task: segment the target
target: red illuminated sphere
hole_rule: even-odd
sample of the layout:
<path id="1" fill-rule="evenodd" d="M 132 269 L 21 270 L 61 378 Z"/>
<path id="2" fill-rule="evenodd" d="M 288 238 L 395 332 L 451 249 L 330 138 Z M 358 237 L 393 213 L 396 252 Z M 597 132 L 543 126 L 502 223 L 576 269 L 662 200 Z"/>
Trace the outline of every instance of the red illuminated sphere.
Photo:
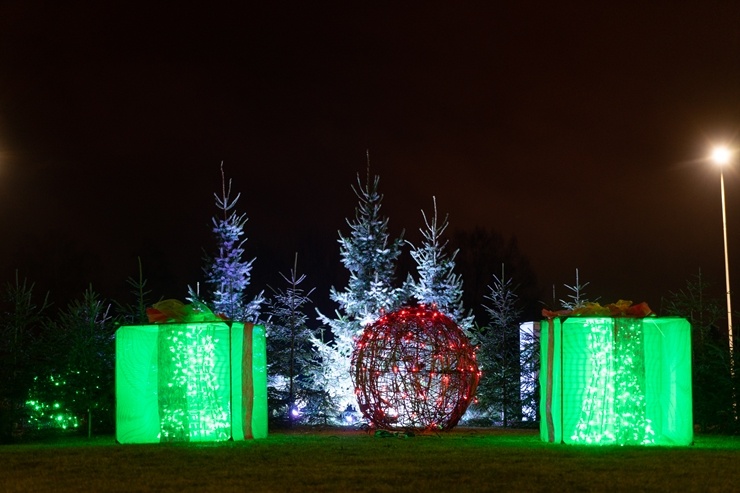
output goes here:
<path id="1" fill-rule="evenodd" d="M 391 429 L 448 430 L 456 425 L 473 398 L 480 377 L 474 349 L 460 327 L 438 310 L 422 306 L 406 307 L 385 315 L 374 323 L 367 326 L 356 344 L 352 357 L 352 375 L 360 410 L 373 426 Z"/>

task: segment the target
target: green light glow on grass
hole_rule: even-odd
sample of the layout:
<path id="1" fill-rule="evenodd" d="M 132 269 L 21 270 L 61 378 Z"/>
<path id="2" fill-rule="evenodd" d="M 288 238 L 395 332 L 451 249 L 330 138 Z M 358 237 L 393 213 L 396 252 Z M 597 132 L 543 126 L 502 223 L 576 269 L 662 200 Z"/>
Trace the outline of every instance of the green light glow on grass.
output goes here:
<path id="1" fill-rule="evenodd" d="M 693 440 L 691 372 L 690 326 L 686 320 L 678 318 L 572 317 L 561 319 L 557 318 L 543 322 L 541 344 L 542 363 L 540 375 L 541 389 L 541 438 L 545 441 L 595 445 L 608 444 L 631 445 L 689 445 Z"/>

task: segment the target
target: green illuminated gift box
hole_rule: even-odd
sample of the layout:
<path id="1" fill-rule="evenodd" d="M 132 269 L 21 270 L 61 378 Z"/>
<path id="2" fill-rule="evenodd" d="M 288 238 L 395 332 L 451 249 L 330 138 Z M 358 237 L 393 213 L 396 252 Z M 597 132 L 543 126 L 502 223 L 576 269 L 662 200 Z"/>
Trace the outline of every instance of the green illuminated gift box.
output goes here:
<path id="1" fill-rule="evenodd" d="M 693 441 L 691 353 L 691 326 L 684 318 L 664 317 L 622 317 L 572 316 L 552 318 L 541 323 L 540 415 L 540 429 L 542 441 L 572 444 L 665 445 L 690 445 Z"/>
<path id="2" fill-rule="evenodd" d="M 206 322 L 152 324 L 120 327 L 116 333 L 116 440 L 120 443 L 150 443 L 180 441 L 205 441 L 238 440 L 267 437 L 267 386 L 265 328 L 260 325 L 212 321 Z"/>

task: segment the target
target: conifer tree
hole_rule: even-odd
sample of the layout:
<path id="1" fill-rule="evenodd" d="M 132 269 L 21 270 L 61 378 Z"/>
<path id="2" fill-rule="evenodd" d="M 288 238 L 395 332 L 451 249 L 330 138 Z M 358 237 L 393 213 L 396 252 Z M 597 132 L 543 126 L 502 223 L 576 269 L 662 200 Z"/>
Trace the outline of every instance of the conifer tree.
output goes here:
<path id="1" fill-rule="evenodd" d="M 117 316 L 122 325 L 139 324 L 145 324 L 149 322 L 146 313 L 146 308 L 151 305 L 148 297 L 151 293 L 151 290 L 147 289 L 147 279 L 144 279 L 141 258 L 138 256 L 138 278 L 129 277 L 126 282 L 131 288 L 130 293 L 135 297 L 135 303 L 122 303 L 114 300 Z"/>
<path id="2" fill-rule="evenodd" d="M 300 286 L 307 276 L 297 274 L 297 253 L 289 277 L 281 274 L 288 286 L 287 288 L 273 289 L 273 296 L 268 303 L 266 312 L 269 317 L 267 324 L 268 395 L 273 415 L 280 421 L 292 422 L 307 408 L 311 408 L 315 399 L 310 370 L 315 366 L 311 341 L 311 331 L 307 325 L 308 316 L 304 310 L 306 304 L 311 302 L 310 297 L 315 288 L 306 291 Z"/>
<path id="3" fill-rule="evenodd" d="M 50 376 L 50 381 L 46 382 L 48 399 L 59 399 L 74 414 L 86 417 L 88 439 L 92 436 L 94 428 L 100 428 L 108 432 L 112 426 L 112 416 L 114 409 L 114 338 L 116 321 L 111 314 L 111 304 L 99 295 L 90 285 L 83 294 L 81 299 L 73 300 L 59 315 L 55 323 L 56 345 L 64 351 L 64 356 L 60 360 L 56 369 Z"/>
<path id="4" fill-rule="evenodd" d="M 417 281 L 409 274 L 406 283 L 406 291 L 421 304 L 434 305 L 458 324 L 466 333 L 473 328 L 473 317 L 471 312 L 464 310 L 462 299 L 463 295 L 463 281 L 461 275 L 454 273 L 455 258 L 460 250 L 455 250 L 451 255 L 447 253 L 448 240 L 442 238 L 448 224 L 448 215 L 439 223 L 435 196 L 433 199 L 434 212 L 431 221 L 422 209 L 425 228 L 420 228 L 423 238 L 421 247 L 417 248 L 411 243 L 407 241 L 412 249 L 410 253 L 416 263 L 418 276 Z"/>
<path id="5" fill-rule="evenodd" d="M 382 196 L 378 191 L 379 177 L 375 176 L 371 182 L 368 164 L 367 182 L 363 185 L 358 174 L 356 187 L 352 187 L 359 200 L 354 221 L 346 220 L 351 230 L 348 236 L 339 233 L 341 261 L 350 274 L 347 287 L 341 292 L 332 286 L 329 297 L 340 306 L 335 312 L 336 318 L 331 318 L 319 312 L 319 319 L 329 330 L 328 335 L 322 327 L 320 336 L 314 336 L 313 341 L 322 365 L 316 376 L 316 380 L 326 393 L 326 400 L 331 404 L 326 414 L 331 418 L 348 409 L 358 409 L 350 374 L 350 362 L 355 339 L 361 332 L 364 326 L 377 320 L 383 310 L 390 311 L 401 305 L 405 300 L 404 290 L 394 286 L 396 262 L 403 243 L 402 237 L 391 240 L 388 230 L 388 219 L 381 215 Z"/>
<path id="6" fill-rule="evenodd" d="M 42 355 L 54 352 L 56 346 L 48 345 L 46 338 L 49 321 L 47 314 L 50 304 L 48 293 L 39 304 L 34 284 L 25 279 L 21 281 L 16 270 L 14 283 L 7 282 L 0 291 L 0 444 L 14 439 L 22 421 L 23 407 L 29 396 L 29 392 L 35 377 L 44 372 L 45 368 L 39 368 L 39 362 L 44 363 Z"/>
<path id="7" fill-rule="evenodd" d="M 495 275 L 489 287 L 490 292 L 485 298 L 491 303 L 484 306 L 490 319 L 489 326 L 478 328 L 474 342 L 479 345 L 478 356 L 479 366 L 483 374 L 477 392 L 479 402 L 477 407 L 496 422 L 501 422 L 505 428 L 511 421 L 520 418 L 521 411 L 519 389 L 519 326 L 521 310 L 518 304 L 518 297 L 510 279 L 506 279 L 502 264 L 502 272 L 500 277 Z"/>
<path id="8" fill-rule="evenodd" d="M 231 199 L 232 183 L 230 179 L 227 187 L 222 163 L 221 167 L 222 183 L 222 195 L 214 194 L 216 206 L 222 213 L 222 217 L 215 216 L 212 220 L 217 245 L 215 258 L 205 258 L 207 266 L 204 270 L 207 277 L 207 284 L 211 286 L 212 306 L 214 313 L 226 315 L 229 319 L 247 322 L 258 322 L 261 306 L 265 300 L 262 291 L 248 303 L 245 299 L 245 290 L 250 285 L 252 265 L 255 259 L 247 261 L 243 260 L 244 251 L 243 247 L 248 238 L 243 238 L 245 225 L 248 220 L 246 214 L 237 214 L 234 209 L 240 197 L 240 193 Z M 191 290 L 191 297 L 197 301 L 198 295 Z"/>
<path id="9" fill-rule="evenodd" d="M 582 284 L 580 282 L 578 267 L 575 270 L 575 283 L 571 286 L 566 284 L 564 285 L 571 293 L 567 295 L 568 300 L 560 299 L 559 301 L 562 307 L 565 309 L 571 310 L 583 307 L 589 301 L 586 296 L 585 289 L 589 284 L 589 282 Z"/>

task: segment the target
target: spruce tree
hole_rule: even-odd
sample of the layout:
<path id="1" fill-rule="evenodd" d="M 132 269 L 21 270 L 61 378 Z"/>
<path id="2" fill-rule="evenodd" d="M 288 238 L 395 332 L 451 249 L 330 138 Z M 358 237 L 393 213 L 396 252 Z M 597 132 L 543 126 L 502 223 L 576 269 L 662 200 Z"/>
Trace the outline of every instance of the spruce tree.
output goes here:
<path id="1" fill-rule="evenodd" d="M 85 416 L 87 425 L 87 437 L 91 437 L 94 429 L 109 431 L 113 428 L 112 416 L 114 411 L 114 381 L 115 329 L 118 321 L 111 315 L 111 304 L 102 297 L 90 285 L 79 299 L 73 300 L 58 316 L 54 322 L 54 333 L 55 343 L 64 353 L 55 370 L 49 375 L 49 379 L 36 387 L 40 395 L 51 401 L 57 400 L 62 402 L 70 412 L 77 416 Z"/>
<path id="2" fill-rule="evenodd" d="M 151 290 L 147 289 L 147 279 L 144 279 L 141 258 L 138 256 L 138 278 L 129 277 L 126 282 L 131 288 L 130 292 L 135 299 L 135 303 L 122 303 L 114 300 L 118 321 L 123 325 L 140 324 L 148 324 L 148 318 L 146 314 L 146 308 L 151 305 L 149 298 Z"/>
<path id="3" fill-rule="evenodd" d="M 25 279 L 21 281 L 16 270 L 14 282 L 7 282 L 0 291 L 0 444 L 17 439 L 15 433 L 19 431 L 23 418 L 23 406 L 26 402 L 35 377 L 44 373 L 51 363 L 43 356 L 50 354 L 62 356 L 64 353 L 56 353 L 56 345 L 48 344 L 49 320 L 47 314 L 50 304 L 48 294 L 39 302 L 34 285 Z"/>
<path id="4" fill-rule="evenodd" d="M 586 306 L 584 305 L 590 301 L 586 298 L 585 289 L 589 284 L 589 282 L 582 284 L 580 282 L 578 267 L 575 270 L 575 284 L 571 286 L 566 284 L 563 285 L 572 293 L 567 295 L 568 300 L 560 299 L 559 302 L 563 309 L 572 310 Z"/>
<path id="5" fill-rule="evenodd" d="M 448 224 L 448 215 L 439 223 L 435 196 L 433 198 L 433 214 L 431 221 L 422 209 L 425 228 L 420 228 L 423 238 L 421 247 L 417 248 L 411 243 L 407 241 L 412 249 L 410 253 L 417 266 L 418 279 L 416 280 L 409 274 L 406 283 L 406 291 L 420 303 L 431 306 L 435 306 L 453 320 L 466 332 L 470 331 L 473 326 L 473 317 L 471 312 L 466 312 L 463 306 L 463 281 L 461 275 L 455 273 L 455 259 L 458 253 L 459 249 L 448 255 L 447 250 L 448 240 L 442 238 Z"/>
<path id="6" fill-rule="evenodd" d="M 248 220 L 246 214 L 237 214 L 234 209 L 241 194 L 231 199 L 232 183 L 230 179 L 227 187 L 222 163 L 221 167 L 222 183 L 222 195 L 214 194 L 216 205 L 223 215 L 213 217 L 212 222 L 217 244 L 216 255 L 212 258 L 205 258 L 207 266 L 204 270 L 207 278 L 207 283 L 211 288 L 211 302 L 214 313 L 224 315 L 233 320 L 248 322 L 258 322 L 261 306 L 265 301 L 262 291 L 248 303 L 245 299 L 245 290 L 250 285 L 252 265 L 255 259 L 247 261 L 243 260 L 246 237 L 242 239 L 245 224 Z M 191 297 L 197 301 L 198 295 L 191 290 Z"/>
<path id="7" fill-rule="evenodd" d="M 299 413 L 314 406 L 315 397 L 310 372 L 315 364 L 311 342 L 311 331 L 307 325 L 308 316 L 304 311 L 305 305 L 311 302 L 310 297 L 315 288 L 306 291 L 300 286 L 307 277 L 297 273 L 297 253 L 289 276 L 281 275 L 287 284 L 287 288 L 273 289 L 273 295 L 268 303 L 266 312 L 268 316 L 267 329 L 268 396 L 273 418 L 290 423 L 298 419 Z"/>
<path id="8" fill-rule="evenodd" d="M 489 318 L 489 326 L 478 328 L 474 342 L 479 345 L 478 358 L 479 366 L 483 374 L 477 392 L 479 409 L 487 416 L 506 427 L 511 421 L 520 419 L 521 414 L 519 376 L 519 326 L 521 315 L 517 294 L 510 278 L 506 279 L 502 264 L 502 272 L 500 277 L 495 275 L 489 287 L 489 293 L 486 298 L 490 304 L 484 306 Z"/>
<path id="9" fill-rule="evenodd" d="M 344 411 L 358 408 L 350 375 L 350 362 L 355 339 L 366 325 L 378 319 L 383 311 L 390 311 L 401 305 L 405 300 L 404 290 L 394 286 L 396 264 L 403 242 L 402 237 L 391 240 L 388 231 L 388 219 L 381 215 L 382 196 L 378 191 L 379 177 L 375 176 L 371 181 L 368 165 L 367 182 L 363 185 L 358 173 L 357 186 L 352 188 L 359 200 L 354 221 L 347 220 L 350 230 L 349 236 L 339 233 L 341 261 L 350 273 L 347 287 L 342 292 L 332 286 L 329 297 L 340 306 L 332 319 L 318 311 L 319 319 L 329 330 L 328 334 L 322 327 L 320 335 L 314 336 L 313 341 L 322 365 L 316 375 L 316 380 L 324 390 L 329 407 L 326 411 L 328 419 L 335 418 Z"/>

